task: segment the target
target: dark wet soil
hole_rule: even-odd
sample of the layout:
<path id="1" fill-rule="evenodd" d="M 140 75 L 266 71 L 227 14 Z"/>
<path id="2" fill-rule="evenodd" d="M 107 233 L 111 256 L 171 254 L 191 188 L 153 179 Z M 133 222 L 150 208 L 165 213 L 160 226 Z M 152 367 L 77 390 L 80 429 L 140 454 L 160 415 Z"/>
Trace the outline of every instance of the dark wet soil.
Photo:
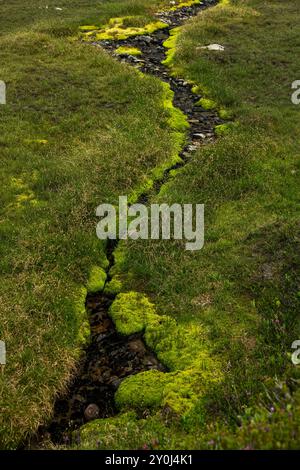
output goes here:
<path id="1" fill-rule="evenodd" d="M 43 439 L 50 439 L 55 443 L 70 443 L 72 432 L 90 420 L 113 416 L 117 411 L 114 404 L 114 395 L 123 379 L 133 374 L 152 369 L 165 370 L 153 353 L 147 347 L 144 342 L 142 333 L 129 336 L 120 335 L 116 330 L 115 326 L 109 316 L 109 308 L 114 299 L 103 293 L 88 295 L 86 304 L 91 326 L 91 342 L 85 352 L 75 378 L 68 388 L 68 393 L 56 401 L 54 409 L 54 415 L 50 426 L 40 428 L 37 436 L 28 443 L 26 447 L 42 446 Z M 129 63 L 139 68 L 142 72 L 152 74 L 164 81 L 169 83 L 174 93 L 174 105 L 183 111 L 187 115 L 190 125 L 190 131 L 187 137 L 187 143 L 181 154 L 184 165 L 190 156 L 199 146 L 214 139 L 214 127 L 222 122 L 215 112 L 204 110 L 194 104 L 201 98 L 191 92 L 191 86 L 182 79 L 171 77 L 168 68 L 160 63 L 166 58 L 166 51 L 162 44 L 170 35 L 171 29 L 182 24 L 189 18 L 203 9 L 216 4 L 216 0 L 208 0 L 199 5 L 185 8 L 172 12 L 158 14 L 159 19 L 168 23 L 169 27 L 148 36 L 139 36 L 121 41 L 103 41 L 92 44 L 103 47 L 122 61 Z M 121 45 L 137 47 L 142 51 L 143 55 L 138 57 L 116 55 L 114 50 Z M 106 253 L 110 263 L 107 273 L 114 264 L 113 252 L 118 242 L 110 242 L 107 246 Z M 167 178 L 171 167 L 156 186 L 157 192 Z M 147 202 L 147 195 L 142 195 L 139 202 Z"/>

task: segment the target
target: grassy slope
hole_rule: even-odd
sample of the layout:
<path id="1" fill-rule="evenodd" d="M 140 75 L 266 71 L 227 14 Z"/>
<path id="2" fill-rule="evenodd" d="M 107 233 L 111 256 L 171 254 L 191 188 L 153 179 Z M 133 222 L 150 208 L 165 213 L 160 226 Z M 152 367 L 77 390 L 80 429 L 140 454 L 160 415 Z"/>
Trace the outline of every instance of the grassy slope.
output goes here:
<path id="1" fill-rule="evenodd" d="M 195 385 L 193 391 L 200 396 L 195 405 L 193 394 L 187 396 L 193 405 L 188 414 L 177 412 L 164 405 L 149 412 L 147 419 L 138 419 L 129 405 L 142 388 L 138 378 L 128 381 L 129 396 L 122 411 L 130 410 L 129 414 L 87 426 L 83 433 L 82 447 L 116 448 L 134 448 L 144 446 L 159 448 L 299 448 L 299 412 L 300 400 L 297 384 L 299 369 L 290 363 L 291 343 L 300 336 L 298 313 L 300 300 L 299 251 L 299 108 L 290 103 L 291 83 L 297 79 L 300 66 L 299 44 L 300 30 L 298 1 L 277 1 L 236 0 L 203 13 L 185 27 L 177 42 L 177 51 L 172 65 L 175 73 L 202 85 L 209 97 L 233 112 L 239 125 L 215 144 L 197 152 L 190 164 L 180 171 L 159 197 L 160 201 L 206 203 L 206 243 L 203 251 L 190 255 L 179 242 L 127 244 L 123 270 L 127 288 L 147 293 L 155 303 L 159 312 L 174 317 L 187 332 L 197 325 L 208 330 L 206 341 L 195 355 L 204 350 L 223 363 L 224 379 L 221 385 L 212 386 L 204 398 Z M 222 53 L 204 51 L 196 47 L 216 42 L 226 47 Z M 147 384 L 147 396 L 150 392 L 151 384 Z M 126 381 L 123 387 L 126 398 Z"/>
<path id="2" fill-rule="evenodd" d="M 102 246 L 95 236 L 95 208 L 103 202 L 115 202 L 120 194 L 128 194 L 143 183 L 150 170 L 168 159 L 173 151 L 171 133 L 166 123 L 168 117 L 162 106 L 162 87 L 155 79 L 138 77 L 134 71 L 115 62 L 99 50 L 67 39 L 80 25 L 96 21 L 105 23 L 110 16 L 134 14 L 148 14 L 159 2 L 146 0 L 116 1 L 101 3 L 90 0 L 59 1 L 62 11 L 55 10 L 56 1 L 28 1 L 14 0 L 10 2 L 0 1 L 0 76 L 7 84 L 7 105 L 0 108 L 1 198 L 1 237 L 0 338 L 6 341 L 8 355 L 5 370 L 0 376 L 0 447 L 14 447 L 25 434 L 33 430 L 50 413 L 55 393 L 63 387 L 78 356 L 78 347 L 86 337 L 87 330 L 83 328 L 85 285 L 92 265 L 105 265 Z"/>

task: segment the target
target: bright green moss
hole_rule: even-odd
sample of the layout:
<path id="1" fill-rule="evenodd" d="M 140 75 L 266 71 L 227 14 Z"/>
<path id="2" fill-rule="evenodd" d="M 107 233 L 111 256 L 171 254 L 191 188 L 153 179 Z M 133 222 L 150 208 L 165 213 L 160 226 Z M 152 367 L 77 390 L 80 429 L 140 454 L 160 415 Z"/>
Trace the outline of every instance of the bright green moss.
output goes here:
<path id="1" fill-rule="evenodd" d="M 100 267 L 94 265 L 91 269 L 89 279 L 87 285 L 87 291 L 90 293 L 95 293 L 100 292 L 103 290 L 107 276 L 105 271 Z"/>
<path id="2" fill-rule="evenodd" d="M 139 197 L 143 194 L 148 192 L 152 189 L 154 182 L 162 178 L 165 171 L 171 168 L 182 160 L 179 154 L 183 147 L 185 142 L 186 131 L 190 127 L 187 118 L 183 112 L 174 106 L 173 102 L 174 94 L 168 83 L 162 82 L 163 89 L 162 102 L 163 109 L 165 110 L 168 124 L 172 131 L 173 153 L 167 161 L 152 170 L 150 178 L 145 178 L 144 182 L 129 195 L 128 202 L 130 204 L 136 203 Z"/>
<path id="3" fill-rule="evenodd" d="M 105 294 L 110 295 L 116 295 L 121 292 L 122 288 L 122 281 L 118 275 L 115 275 L 110 282 L 106 284 L 104 291 Z"/>
<path id="4" fill-rule="evenodd" d="M 144 409 L 148 407 L 157 407 L 162 403 L 164 388 L 168 382 L 168 375 L 156 370 L 150 370 L 130 377 L 121 384 L 115 396 L 116 403 L 119 408 L 131 406 L 131 408 L 138 409 Z"/>
<path id="5" fill-rule="evenodd" d="M 107 24 L 96 29 L 94 27 L 90 28 L 87 26 L 82 26 L 81 29 L 83 36 L 87 38 L 92 37 L 98 40 L 123 40 L 133 36 L 141 35 L 146 34 L 151 34 L 157 30 L 162 29 L 168 27 L 168 25 L 160 21 L 149 23 L 143 26 L 135 26 L 136 23 L 140 23 L 141 20 L 141 16 L 127 16 L 121 17 L 111 18 Z"/>
<path id="6" fill-rule="evenodd" d="M 176 27 L 176 28 L 171 29 L 169 38 L 163 43 L 164 47 L 167 49 L 166 54 L 166 58 L 162 63 L 168 66 L 169 66 L 173 63 L 174 55 L 175 57 L 177 39 L 181 29 L 180 27 Z"/>
<path id="7" fill-rule="evenodd" d="M 224 120 L 229 120 L 233 118 L 233 113 L 229 110 L 223 108 L 219 110 L 219 117 Z"/>
<path id="8" fill-rule="evenodd" d="M 77 323 L 78 327 L 78 331 L 77 338 L 78 346 L 84 346 L 88 341 L 90 337 L 90 327 L 89 322 L 87 316 L 85 305 L 86 301 L 87 291 L 83 286 L 77 292 L 75 296 L 74 304 L 74 310 Z M 78 356 L 80 353 L 80 348 L 78 351 Z"/>
<path id="9" fill-rule="evenodd" d="M 134 292 L 119 294 L 111 306 L 110 310 L 110 314 L 119 332 L 125 335 L 129 335 L 143 330 L 148 322 L 150 322 L 152 318 L 155 318 L 155 313 L 154 306 L 150 303 L 146 297 L 141 294 Z"/>
<path id="10" fill-rule="evenodd" d="M 11 188 L 15 194 L 14 198 L 14 202 L 8 204 L 4 209 L 9 212 L 17 210 L 23 210 L 27 205 L 35 206 L 39 205 L 41 201 L 38 201 L 34 192 L 30 188 L 29 184 L 36 182 L 38 177 L 36 172 L 31 172 L 33 174 L 24 176 L 29 182 L 28 184 L 23 178 L 19 178 L 13 177 L 10 180 L 10 184 Z"/>
<path id="11" fill-rule="evenodd" d="M 25 139 L 24 142 L 28 144 L 39 144 L 44 145 L 48 143 L 48 140 L 44 139 Z"/>
<path id="12" fill-rule="evenodd" d="M 135 189 L 131 192 L 128 198 L 128 204 L 132 204 L 136 203 L 140 196 L 145 193 L 149 192 L 152 188 L 154 183 L 153 178 L 145 177 L 144 181 Z"/>
<path id="13" fill-rule="evenodd" d="M 177 154 L 175 154 L 165 163 L 161 165 L 153 170 L 153 175 L 155 180 L 160 180 L 163 176 L 166 171 L 177 164 L 182 162 L 182 161 L 181 157 Z"/>
<path id="14" fill-rule="evenodd" d="M 114 264 L 110 271 L 110 275 L 112 278 L 110 282 L 106 284 L 105 289 L 105 293 L 111 295 L 115 295 L 121 292 L 122 286 L 122 280 L 119 273 L 123 272 L 123 268 L 126 257 L 125 247 L 120 240 L 117 247 L 114 251 L 113 255 L 114 259 Z"/>
<path id="15" fill-rule="evenodd" d="M 130 55 L 137 56 L 142 55 L 142 53 L 139 48 L 133 47 L 131 47 L 121 46 L 117 48 L 115 52 L 119 55 Z"/>
<path id="16" fill-rule="evenodd" d="M 216 135 L 222 136 L 220 135 L 226 135 L 230 133 L 234 128 L 235 126 L 236 128 L 237 123 L 230 122 L 226 124 L 217 125 L 214 130 L 215 130 Z"/>
<path id="17" fill-rule="evenodd" d="M 199 4 L 202 2 L 199 0 L 177 0 L 176 5 L 171 8 L 170 7 L 170 11 L 173 11 L 184 7 L 188 7 L 194 5 Z"/>
<path id="18" fill-rule="evenodd" d="M 166 407 L 176 414 L 181 417 L 187 417 L 193 410 L 196 404 L 214 383 L 220 382 L 221 375 L 217 367 L 206 370 L 196 366 L 183 371 L 164 373 L 156 370 L 152 370 L 131 376 L 124 380 L 121 384 L 115 396 L 116 403 L 119 409 L 125 410 L 130 409 L 141 410 L 147 407 L 151 408 Z"/>
<path id="19" fill-rule="evenodd" d="M 211 110 L 216 109 L 217 105 L 218 104 L 214 101 L 210 99 L 206 98 L 201 98 L 196 104 L 200 106 L 204 109 L 207 110 Z"/>
<path id="20" fill-rule="evenodd" d="M 136 431 L 136 416 L 134 412 L 130 412 L 128 413 L 120 414 L 115 417 L 100 420 L 96 420 L 88 423 L 80 429 L 80 449 L 91 449 L 102 448 L 102 443 L 104 443 L 104 447 L 111 447 L 110 435 L 111 437 L 120 431 L 130 435 L 130 431 L 132 428 L 135 435 Z"/>

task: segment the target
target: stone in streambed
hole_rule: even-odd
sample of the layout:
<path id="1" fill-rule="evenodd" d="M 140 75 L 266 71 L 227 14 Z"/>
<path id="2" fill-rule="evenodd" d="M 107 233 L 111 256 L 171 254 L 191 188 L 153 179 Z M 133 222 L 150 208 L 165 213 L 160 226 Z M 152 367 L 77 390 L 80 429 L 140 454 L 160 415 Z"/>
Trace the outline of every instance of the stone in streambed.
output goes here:
<path id="1" fill-rule="evenodd" d="M 95 404 L 92 404 L 88 405 L 84 412 L 84 416 L 87 421 L 95 420 L 95 419 L 99 418 L 100 414 L 100 412 L 99 407 Z"/>

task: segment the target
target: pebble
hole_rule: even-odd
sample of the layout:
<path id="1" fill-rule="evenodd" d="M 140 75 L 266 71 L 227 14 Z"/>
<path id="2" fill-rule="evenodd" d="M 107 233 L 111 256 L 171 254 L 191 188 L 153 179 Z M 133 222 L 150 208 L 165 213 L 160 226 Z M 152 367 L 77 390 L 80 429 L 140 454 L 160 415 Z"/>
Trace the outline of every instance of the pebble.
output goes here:
<path id="1" fill-rule="evenodd" d="M 100 412 L 99 407 L 95 404 L 92 404 L 88 405 L 84 412 L 84 416 L 87 421 L 95 420 L 95 419 L 99 418 L 100 414 Z"/>

